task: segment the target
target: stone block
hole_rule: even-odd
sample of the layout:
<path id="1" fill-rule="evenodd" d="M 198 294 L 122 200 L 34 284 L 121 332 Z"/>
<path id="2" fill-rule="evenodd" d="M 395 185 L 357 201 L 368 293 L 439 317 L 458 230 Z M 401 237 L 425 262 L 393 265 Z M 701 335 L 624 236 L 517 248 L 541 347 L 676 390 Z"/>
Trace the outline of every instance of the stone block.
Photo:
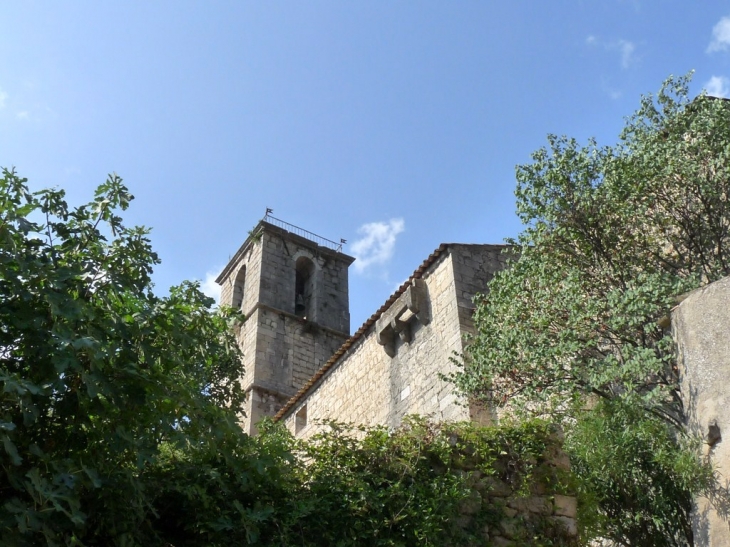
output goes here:
<path id="1" fill-rule="evenodd" d="M 482 497 L 477 490 L 472 490 L 469 496 L 461 502 L 459 510 L 462 515 L 473 515 L 477 513 L 481 510 L 482 502 Z"/>
<path id="2" fill-rule="evenodd" d="M 577 499 L 573 497 L 561 495 L 554 495 L 554 515 L 563 516 L 574 518 L 577 516 Z"/>
<path id="3" fill-rule="evenodd" d="M 519 520 L 515 518 L 503 518 L 499 524 L 499 528 L 503 535 L 507 538 L 514 538 L 519 532 L 521 528 Z"/>
<path id="4" fill-rule="evenodd" d="M 730 375 L 730 337 L 728 333 L 730 322 L 730 277 L 726 277 L 689 294 L 672 313 L 672 331 L 677 345 L 681 384 L 681 393 L 690 432 L 704 439 L 703 454 L 716 470 L 719 476 L 730 477 L 730 391 L 727 386 Z M 711 546 L 730 545 L 730 532 L 726 508 L 703 497 L 698 497 L 693 516 L 693 528 L 697 544 Z M 717 485 L 723 489 L 727 493 L 726 485 Z"/>
<path id="5" fill-rule="evenodd" d="M 547 516 L 553 513 L 553 505 L 551 501 L 544 497 L 535 496 L 512 499 L 507 502 L 508 507 L 513 508 L 522 513 L 528 512 Z"/>
<path id="6" fill-rule="evenodd" d="M 551 460 L 552 465 L 559 469 L 567 470 L 571 469 L 570 459 L 568 455 L 564 452 L 561 451 L 555 455 Z"/>
<path id="7" fill-rule="evenodd" d="M 505 517 L 512 518 L 516 516 L 517 516 L 518 512 L 516 509 L 509 507 L 504 507 L 502 511 Z"/>
<path id="8" fill-rule="evenodd" d="M 551 518 L 568 536 L 572 537 L 576 537 L 578 533 L 576 519 L 564 516 L 556 516 Z"/>
<path id="9" fill-rule="evenodd" d="M 491 497 L 506 497 L 512 494 L 513 490 L 512 490 L 511 486 L 500 480 L 492 477 L 487 477 L 489 478 L 484 479 L 483 483 L 486 489 L 486 494 Z"/>

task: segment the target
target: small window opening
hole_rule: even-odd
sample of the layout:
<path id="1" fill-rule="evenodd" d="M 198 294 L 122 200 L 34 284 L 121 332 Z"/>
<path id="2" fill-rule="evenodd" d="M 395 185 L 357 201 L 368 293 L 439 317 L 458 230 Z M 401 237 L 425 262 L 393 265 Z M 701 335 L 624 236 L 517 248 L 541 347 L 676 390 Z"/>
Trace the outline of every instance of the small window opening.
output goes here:
<path id="1" fill-rule="evenodd" d="M 305 257 L 301 257 L 296 261 L 295 296 L 295 315 L 305 318 L 311 318 L 310 307 L 313 293 L 314 269 L 314 265 L 312 261 Z"/>
<path id="2" fill-rule="evenodd" d="M 306 427 L 307 423 L 307 406 L 306 404 L 295 414 L 295 433 L 298 433 Z"/>
<path id="3" fill-rule="evenodd" d="M 245 285 L 246 269 L 244 265 L 239 271 L 234 282 L 233 291 L 232 301 L 231 305 L 233 308 L 242 309 Z"/>

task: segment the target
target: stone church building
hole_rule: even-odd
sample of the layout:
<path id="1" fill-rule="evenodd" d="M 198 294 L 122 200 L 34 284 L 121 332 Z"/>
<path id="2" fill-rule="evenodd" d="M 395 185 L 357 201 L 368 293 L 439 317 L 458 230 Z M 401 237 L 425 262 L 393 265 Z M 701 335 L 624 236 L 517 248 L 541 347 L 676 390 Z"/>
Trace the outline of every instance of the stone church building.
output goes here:
<path id="1" fill-rule="evenodd" d="M 419 414 L 437 421 L 472 420 L 484 423 L 494 420 L 488 409 L 475 408 L 461 399 L 444 376 L 457 369 L 451 358 L 464 352 L 464 335 L 473 331 L 473 295 L 484 291 L 491 277 L 506 266 L 505 245 L 441 244 L 352 336 L 350 330 L 348 291 L 348 269 L 355 259 L 343 253 L 341 245 L 266 215 L 215 280 L 221 285 L 221 303 L 242 309 L 247 318 L 237 334 L 244 354 L 246 407 L 243 425 L 246 432 L 256 434 L 256 423 L 267 415 L 281 421 L 298 437 L 307 437 L 320 430 L 324 419 L 363 425 L 398 426 L 407 414 Z M 715 467 L 722 497 L 697 499 L 693 525 L 697 546 L 730 545 L 726 500 L 730 498 L 727 479 L 730 475 L 730 446 L 721 441 L 730 427 L 730 277 L 693 291 L 671 314 L 671 327 L 677 345 L 682 395 L 690 431 L 706 439 L 702 454 Z"/>
<path id="2" fill-rule="evenodd" d="M 244 386 L 247 396 L 244 430 L 255 435 L 257 421 L 266 416 L 274 416 L 299 437 L 307 437 L 322 427 L 321 421 L 332 419 L 353 424 L 398 426 L 405 415 L 418 414 L 437 420 L 492 420 L 488 410 L 467 405 L 443 376 L 457 369 L 451 358 L 463 352 L 464 335 L 472 331 L 473 298 L 505 264 L 504 245 L 441 244 L 359 329 L 350 336 L 348 268 L 355 259 L 342 252 L 341 245 L 266 215 L 215 280 L 221 287 L 221 303 L 241 309 L 247 318 L 237 335 L 244 354 Z"/>

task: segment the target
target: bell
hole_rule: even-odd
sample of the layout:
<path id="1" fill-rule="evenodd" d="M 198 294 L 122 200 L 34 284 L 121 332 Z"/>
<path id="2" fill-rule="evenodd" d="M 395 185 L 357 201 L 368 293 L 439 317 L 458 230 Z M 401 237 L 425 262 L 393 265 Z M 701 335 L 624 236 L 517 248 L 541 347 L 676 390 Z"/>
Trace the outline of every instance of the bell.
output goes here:
<path id="1" fill-rule="evenodd" d="M 297 294 L 295 300 L 295 315 L 300 316 L 304 314 L 306 306 L 305 305 L 303 297 L 301 294 Z"/>

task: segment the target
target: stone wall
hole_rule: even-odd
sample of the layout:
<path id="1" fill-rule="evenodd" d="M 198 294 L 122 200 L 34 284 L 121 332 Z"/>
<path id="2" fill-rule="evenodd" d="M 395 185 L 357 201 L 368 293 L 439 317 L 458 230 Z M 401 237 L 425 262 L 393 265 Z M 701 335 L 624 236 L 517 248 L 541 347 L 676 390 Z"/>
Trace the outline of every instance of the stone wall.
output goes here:
<path id="1" fill-rule="evenodd" d="M 397 428 L 406 414 L 418 414 L 438 421 L 475 419 L 489 422 L 489 414 L 467 406 L 458 398 L 453 385 L 441 377 L 455 370 L 452 358 L 463 351 L 463 335 L 471 324 L 472 298 L 475 292 L 484 290 L 488 278 L 503 265 L 502 246 L 470 245 L 448 245 L 420 276 L 412 278 L 400 294 L 352 344 L 347 351 L 283 416 L 287 427 L 297 435 L 307 437 L 319 430 L 321 420 L 333 419 L 360 425 L 385 425 Z"/>
<path id="2" fill-rule="evenodd" d="M 220 281 L 221 288 L 220 301 L 222 305 L 232 306 L 235 279 L 238 277 L 240 271 L 245 268 L 246 280 L 244 296 L 242 304 L 240 308 L 244 313 L 252 309 L 258 300 L 258 295 L 260 284 L 253 281 L 260 275 L 261 263 L 261 246 L 253 244 L 246 247 L 245 252 L 241 252 L 235 265 Z"/>
<path id="3" fill-rule="evenodd" d="M 246 370 L 246 377 L 258 386 L 292 396 L 327 360 L 342 344 L 346 338 L 344 334 L 321 327 L 314 323 L 281 311 L 262 306 L 255 309 L 246 322 L 251 332 L 247 332 L 244 326 L 241 342 L 249 351 L 253 358 L 253 366 Z M 253 336 L 255 342 L 254 347 L 250 348 L 250 340 Z"/>
<path id="4" fill-rule="evenodd" d="M 570 458 L 562 451 L 562 439 L 558 436 L 549 439 L 548 450 L 533 465 L 526 487 L 522 483 L 524 462 L 516 461 L 507 446 L 488 467 L 497 473 L 486 474 L 476 459 L 465 458 L 460 469 L 469 474 L 468 483 L 471 487 L 471 494 L 461 506 L 461 516 L 455 524 L 459 528 L 481 537 L 477 545 L 500 547 L 522 547 L 528 545 L 543 544 L 549 540 L 550 544 L 564 546 L 577 545 L 577 498 L 565 489 L 566 477 L 570 469 Z"/>
<path id="5" fill-rule="evenodd" d="M 704 438 L 704 454 L 717 470 L 718 481 L 716 491 L 710 498 L 698 498 L 693 523 L 696 545 L 717 547 L 730 545 L 730 511 L 728 483 L 730 476 L 730 278 L 725 278 L 691 293 L 674 311 L 672 317 L 672 328 L 677 345 L 681 379 L 681 390 L 689 431 Z"/>
<path id="6" fill-rule="evenodd" d="M 253 363 L 245 371 L 246 386 L 251 390 L 244 420 L 245 431 L 255 433 L 255 425 L 262 417 L 275 415 L 335 352 L 347 338 L 344 334 L 321 327 L 310 321 L 260 305 L 246 321 L 241 339 L 241 345 L 249 350 L 249 356 L 246 360 Z M 252 338 L 256 343 L 251 347 Z"/>
<path id="7" fill-rule="evenodd" d="M 503 251 L 509 246 L 505 245 L 485 245 L 451 244 L 455 287 L 458 310 L 458 315 L 462 332 L 467 333 L 473 333 L 474 326 L 472 317 L 475 305 L 472 300 L 476 294 L 484 292 L 495 273 L 505 268 L 510 256 Z"/>

